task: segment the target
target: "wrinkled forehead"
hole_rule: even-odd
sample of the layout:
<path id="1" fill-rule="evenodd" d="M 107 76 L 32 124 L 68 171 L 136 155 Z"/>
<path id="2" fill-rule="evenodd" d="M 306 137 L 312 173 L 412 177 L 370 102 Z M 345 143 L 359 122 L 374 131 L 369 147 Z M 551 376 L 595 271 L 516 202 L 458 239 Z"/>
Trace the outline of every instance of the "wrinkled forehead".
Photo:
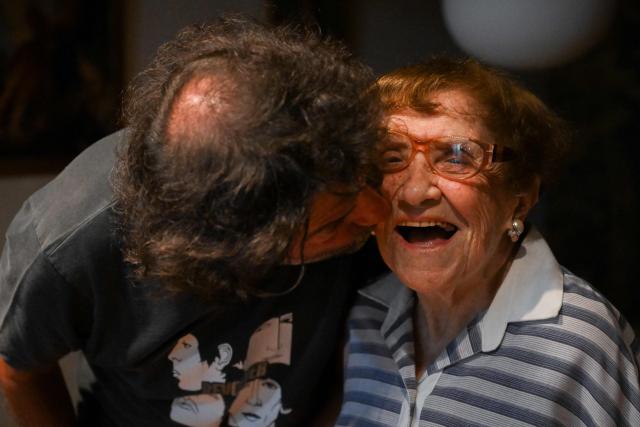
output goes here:
<path id="1" fill-rule="evenodd" d="M 486 113 L 486 109 L 477 98 L 473 96 L 471 92 L 460 89 L 448 89 L 431 92 L 422 99 L 416 100 L 412 105 L 397 105 L 386 109 L 386 115 L 387 119 L 395 115 L 410 114 L 428 116 L 448 115 L 454 117 L 463 117 L 470 120 L 484 120 Z"/>
<path id="2" fill-rule="evenodd" d="M 479 119 L 483 117 L 486 112 L 485 109 L 477 99 L 470 92 L 460 89 L 451 89 L 434 92 L 428 99 L 429 103 L 435 106 L 434 114 L 443 114 L 468 118 L 474 118 Z"/>
<path id="3" fill-rule="evenodd" d="M 492 134 L 486 126 L 483 111 L 478 102 L 472 97 L 461 91 L 443 91 L 434 94 L 430 99 L 431 107 L 428 111 L 420 111 L 409 108 L 398 109 L 392 112 L 388 112 L 383 125 L 387 130 L 410 135 L 419 138 L 449 135 L 466 136 L 488 142 L 494 139 Z"/>

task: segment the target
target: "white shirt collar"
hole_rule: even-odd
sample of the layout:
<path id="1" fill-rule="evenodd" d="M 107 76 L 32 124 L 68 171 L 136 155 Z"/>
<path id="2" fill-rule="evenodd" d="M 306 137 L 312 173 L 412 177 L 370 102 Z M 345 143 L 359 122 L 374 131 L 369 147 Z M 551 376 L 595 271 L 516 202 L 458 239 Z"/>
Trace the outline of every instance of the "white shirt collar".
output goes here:
<path id="1" fill-rule="evenodd" d="M 491 304 L 480 322 L 480 326 L 482 337 L 482 350 L 486 352 L 496 349 L 502 340 L 509 322 L 540 320 L 557 316 L 561 308 L 563 291 L 563 274 L 561 268 L 547 244 L 537 229 L 532 227 L 522 243 L 506 275 Z"/>

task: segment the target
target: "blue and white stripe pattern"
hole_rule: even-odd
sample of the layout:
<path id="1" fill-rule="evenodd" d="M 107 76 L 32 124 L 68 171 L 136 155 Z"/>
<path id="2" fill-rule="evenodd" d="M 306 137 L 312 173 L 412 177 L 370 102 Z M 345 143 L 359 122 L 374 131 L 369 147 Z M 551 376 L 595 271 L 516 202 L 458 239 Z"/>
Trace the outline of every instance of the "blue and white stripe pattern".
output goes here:
<path id="1" fill-rule="evenodd" d="M 639 343 L 631 327 L 614 307 L 587 283 L 558 266 L 551 252 L 537 231 L 531 230 L 490 307 L 463 330 L 430 366 L 419 381 L 415 377 L 412 318 L 415 296 L 391 274 L 362 291 L 349 319 L 349 341 L 346 348 L 345 395 L 337 426 L 492 426 L 640 426 Z"/>

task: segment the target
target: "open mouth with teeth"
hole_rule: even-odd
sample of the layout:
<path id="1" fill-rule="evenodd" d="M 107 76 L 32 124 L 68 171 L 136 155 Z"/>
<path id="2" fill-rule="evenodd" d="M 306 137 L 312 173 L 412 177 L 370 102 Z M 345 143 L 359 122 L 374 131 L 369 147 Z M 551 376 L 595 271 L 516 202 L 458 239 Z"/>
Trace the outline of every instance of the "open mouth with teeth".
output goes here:
<path id="1" fill-rule="evenodd" d="M 437 221 L 439 222 L 408 222 L 402 223 L 395 227 L 395 231 L 407 242 L 413 244 L 422 244 L 426 245 L 431 244 L 442 243 L 448 240 L 457 232 L 458 228 L 453 224 Z"/>

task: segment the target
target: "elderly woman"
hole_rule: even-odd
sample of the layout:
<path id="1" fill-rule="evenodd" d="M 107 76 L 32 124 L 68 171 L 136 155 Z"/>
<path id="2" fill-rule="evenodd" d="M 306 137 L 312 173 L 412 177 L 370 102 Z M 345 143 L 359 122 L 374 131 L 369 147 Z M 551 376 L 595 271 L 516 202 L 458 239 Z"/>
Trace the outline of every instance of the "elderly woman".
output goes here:
<path id="1" fill-rule="evenodd" d="M 540 233 L 524 221 L 566 149 L 564 125 L 539 99 L 507 78 L 471 60 L 437 58 L 425 63 L 398 70 L 378 80 L 387 114 L 386 129 L 388 136 L 379 156 L 385 173 L 381 191 L 392 202 L 392 215 L 375 230 L 379 250 L 392 272 L 363 290 L 350 316 L 343 406 L 337 424 L 341 426 L 521 426 L 640 426 L 640 396 L 638 376 L 638 342 L 631 328 L 618 311 L 590 285 L 558 264 Z"/>

